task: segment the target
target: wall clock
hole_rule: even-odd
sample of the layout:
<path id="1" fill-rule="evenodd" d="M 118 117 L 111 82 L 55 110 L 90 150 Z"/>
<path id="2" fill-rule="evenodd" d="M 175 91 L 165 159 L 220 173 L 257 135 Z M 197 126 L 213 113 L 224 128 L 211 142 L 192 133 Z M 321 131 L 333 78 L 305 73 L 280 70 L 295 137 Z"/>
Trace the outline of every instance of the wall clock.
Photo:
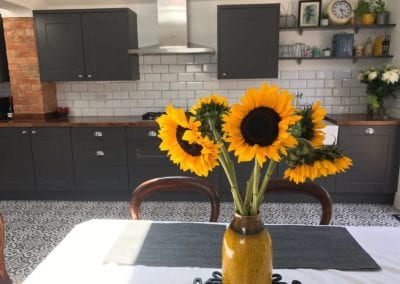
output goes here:
<path id="1" fill-rule="evenodd" d="M 339 25 L 348 23 L 350 20 L 354 15 L 353 10 L 355 9 L 355 5 L 352 1 L 348 0 L 331 0 L 328 4 L 326 8 L 326 12 L 328 15 L 331 24 L 334 24 Z"/>

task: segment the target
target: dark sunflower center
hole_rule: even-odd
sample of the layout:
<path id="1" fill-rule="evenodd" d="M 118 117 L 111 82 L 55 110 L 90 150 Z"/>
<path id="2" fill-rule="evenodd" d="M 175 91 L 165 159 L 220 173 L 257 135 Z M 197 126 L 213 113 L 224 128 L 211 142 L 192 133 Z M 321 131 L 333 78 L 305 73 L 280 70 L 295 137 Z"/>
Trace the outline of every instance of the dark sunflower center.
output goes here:
<path id="1" fill-rule="evenodd" d="M 247 143 L 252 146 L 256 144 L 262 146 L 267 146 L 272 144 L 278 136 L 279 130 L 279 123 L 281 119 L 279 115 L 273 109 L 266 107 L 258 107 L 249 112 L 244 118 L 241 123 L 240 128 L 242 134 L 246 142 Z"/>
<path id="2" fill-rule="evenodd" d="M 202 146 L 198 144 L 195 143 L 191 144 L 184 140 L 182 138 L 184 134 L 187 129 L 180 126 L 178 126 L 176 132 L 176 138 L 179 144 L 184 150 L 184 151 L 193 156 L 200 156 L 201 154 Z"/>

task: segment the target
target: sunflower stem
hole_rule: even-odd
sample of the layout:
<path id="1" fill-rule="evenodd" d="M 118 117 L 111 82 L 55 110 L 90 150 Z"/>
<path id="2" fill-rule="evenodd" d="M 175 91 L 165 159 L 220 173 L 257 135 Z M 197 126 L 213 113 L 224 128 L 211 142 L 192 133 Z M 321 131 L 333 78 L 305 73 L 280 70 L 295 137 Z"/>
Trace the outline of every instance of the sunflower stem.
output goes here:
<path id="1" fill-rule="evenodd" d="M 253 181 L 252 188 L 252 208 L 249 214 L 254 216 L 257 215 L 258 211 L 257 201 L 258 195 L 259 184 L 260 174 L 260 167 L 256 158 L 254 160 L 254 165 L 252 181 Z"/>
<path id="2" fill-rule="evenodd" d="M 237 181 L 234 164 L 232 160 L 230 159 L 229 154 L 221 137 L 218 132 L 215 128 L 212 119 L 207 119 L 211 130 L 216 142 L 221 145 L 221 154 L 218 155 L 218 158 L 225 172 L 231 187 L 232 196 L 234 201 L 235 211 L 242 215 L 246 214 L 244 204 L 239 191 Z"/>
<path id="3" fill-rule="evenodd" d="M 257 210 L 261 204 L 262 201 L 270 179 L 275 169 L 276 165 L 276 161 L 272 160 L 270 160 L 268 164 L 267 169 L 262 182 L 260 189 L 258 193 L 257 200 L 255 200 L 256 206 Z"/>

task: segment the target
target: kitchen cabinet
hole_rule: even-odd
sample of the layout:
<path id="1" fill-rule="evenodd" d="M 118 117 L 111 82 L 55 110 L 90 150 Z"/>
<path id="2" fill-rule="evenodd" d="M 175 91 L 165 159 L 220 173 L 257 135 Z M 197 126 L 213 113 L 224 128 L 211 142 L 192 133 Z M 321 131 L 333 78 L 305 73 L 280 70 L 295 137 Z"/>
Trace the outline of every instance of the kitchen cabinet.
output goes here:
<path id="1" fill-rule="evenodd" d="M 5 128 L 0 130 L 0 154 L 2 162 L 0 168 L 0 189 L 14 191 L 15 190 L 27 191 L 34 190 L 45 191 L 74 190 L 74 184 L 72 156 L 70 138 L 70 132 L 69 128 Z"/>
<path id="2" fill-rule="evenodd" d="M 341 174 L 336 177 L 336 192 L 343 193 L 374 194 L 392 194 L 396 191 L 397 186 L 400 156 L 400 126 L 379 126 L 367 125 L 365 126 L 340 126 L 339 131 L 338 144 L 353 161 L 353 166 L 345 173 Z"/>
<path id="3" fill-rule="evenodd" d="M 171 162 L 165 151 L 159 150 L 160 140 L 157 136 L 158 131 L 158 127 L 127 127 L 127 137 L 128 157 L 130 180 L 130 188 L 134 189 L 141 183 L 146 180 L 153 178 L 167 176 L 176 176 L 189 175 L 194 176 L 190 173 L 181 171 L 178 166 Z M 218 188 L 220 187 L 220 170 L 219 167 L 213 170 L 209 175 L 207 179 Z"/>
<path id="4" fill-rule="evenodd" d="M 72 142 L 75 170 L 75 174 L 77 190 L 82 191 L 128 191 L 128 171 L 127 162 L 126 135 L 124 127 L 101 127 L 97 128 L 89 127 L 72 128 Z"/>
<path id="5" fill-rule="evenodd" d="M 38 48 L 41 80 L 46 81 L 121 80 L 139 80 L 138 55 L 128 55 L 128 48 L 137 48 L 137 23 L 136 14 L 128 9 L 98 9 L 96 10 L 56 10 L 34 11 L 34 15 Z"/>
<path id="6" fill-rule="evenodd" d="M 3 25 L 3 21 L 0 14 L 0 82 L 5 82 L 9 81 L 8 63 L 7 59 L 5 43 L 4 32 Z"/>
<path id="7" fill-rule="evenodd" d="M 252 5 L 218 5 L 218 79 L 265 78 L 274 78 L 278 77 L 278 57 L 280 4 L 256 4 Z"/>

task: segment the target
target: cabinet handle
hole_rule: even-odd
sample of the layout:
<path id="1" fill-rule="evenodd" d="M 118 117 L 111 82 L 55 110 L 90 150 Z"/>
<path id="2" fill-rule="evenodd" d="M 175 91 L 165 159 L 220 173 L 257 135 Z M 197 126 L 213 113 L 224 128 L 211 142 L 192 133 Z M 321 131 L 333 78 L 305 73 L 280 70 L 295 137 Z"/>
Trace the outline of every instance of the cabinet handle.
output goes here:
<path id="1" fill-rule="evenodd" d="M 88 78 L 92 78 L 92 75 L 90 74 L 87 75 Z"/>
<path id="2" fill-rule="evenodd" d="M 373 128 L 366 128 L 365 131 L 365 133 L 371 135 L 375 134 L 375 129 Z"/>
<path id="3" fill-rule="evenodd" d="M 99 150 L 95 152 L 95 155 L 99 157 L 105 156 L 105 153 L 101 150 Z"/>
<path id="4" fill-rule="evenodd" d="M 20 132 L 24 135 L 28 133 L 26 132 L 28 131 L 24 130 Z"/>
<path id="5" fill-rule="evenodd" d="M 104 134 L 100 131 L 95 131 L 94 134 L 95 137 L 102 137 L 103 135 Z"/>
<path id="6" fill-rule="evenodd" d="M 32 130 L 31 132 L 32 134 L 36 134 L 38 132 L 36 130 Z"/>
<path id="7" fill-rule="evenodd" d="M 84 75 L 80 74 L 79 73 L 78 78 L 83 78 L 83 76 Z"/>
<path id="8" fill-rule="evenodd" d="M 153 137 L 157 136 L 157 132 L 153 130 L 152 130 L 148 132 L 148 135 L 149 137 Z"/>

